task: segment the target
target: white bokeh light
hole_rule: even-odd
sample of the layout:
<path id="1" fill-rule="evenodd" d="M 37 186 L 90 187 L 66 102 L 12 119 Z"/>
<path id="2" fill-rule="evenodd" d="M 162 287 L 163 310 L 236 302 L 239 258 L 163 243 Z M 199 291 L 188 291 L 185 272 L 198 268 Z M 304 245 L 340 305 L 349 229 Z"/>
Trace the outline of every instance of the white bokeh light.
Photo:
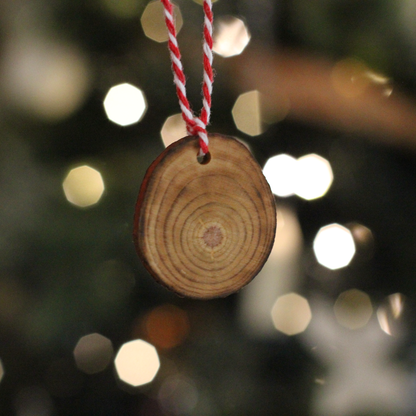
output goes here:
<path id="1" fill-rule="evenodd" d="M 314 241 L 313 246 L 316 258 L 320 264 L 332 270 L 338 269 L 346 266 L 351 262 L 356 250 L 353 238 L 350 230 L 338 224 L 331 224 L 320 229 Z"/>
<path id="2" fill-rule="evenodd" d="M 297 177 L 295 193 L 300 197 L 307 200 L 312 200 L 321 197 L 326 194 L 332 183 L 333 179 L 333 175 L 331 167 L 328 161 L 320 156 L 315 154 L 311 154 L 302 157 L 297 160 Z"/>
<path id="3" fill-rule="evenodd" d="M 274 194 L 281 197 L 285 197 L 293 195 L 295 191 L 296 182 L 297 162 L 294 158 L 286 154 L 282 154 L 269 158 L 264 167 L 263 172 Z"/>
<path id="4" fill-rule="evenodd" d="M 118 353 L 115 359 L 115 367 L 120 380 L 132 386 L 137 387 L 149 383 L 153 380 L 160 368 L 160 362 L 158 354 L 154 346 L 142 340 L 135 340 L 123 344 Z"/>
<path id="5" fill-rule="evenodd" d="M 104 107 L 108 118 L 115 123 L 122 126 L 130 125 L 136 123 L 141 120 L 146 110 L 147 106 L 143 92 L 139 89 L 128 83 L 124 83 L 115 86 L 110 89 L 107 94 L 104 101 Z"/>
<path id="6" fill-rule="evenodd" d="M 216 26 L 214 32 L 214 39 L 213 51 L 218 54 L 224 57 L 229 57 L 241 54 L 250 41 L 251 36 L 244 22 L 236 17 L 229 16 L 225 16 L 217 20 Z"/>
<path id="7" fill-rule="evenodd" d="M 183 119 L 182 114 L 174 114 L 176 115 L 169 116 L 164 123 L 161 130 L 161 134 L 162 140 L 165 146 L 166 147 L 178 140 L 186 136 L 187 134 L 185 121 Z"/>

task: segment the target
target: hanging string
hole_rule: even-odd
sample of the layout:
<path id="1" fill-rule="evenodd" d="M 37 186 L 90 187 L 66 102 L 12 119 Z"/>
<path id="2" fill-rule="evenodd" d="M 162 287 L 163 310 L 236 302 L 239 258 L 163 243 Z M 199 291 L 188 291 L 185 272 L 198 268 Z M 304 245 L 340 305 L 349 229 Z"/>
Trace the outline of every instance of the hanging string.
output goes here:
<path id="1" fill-rule="evenodd" d="M 169 35 L 168 45 L 169 49 L 177 95 L 182 112 L 182 116 L 186 124 L 187 133 L 192 136 L 198 136 L 200 148 L 199 156 L 205 156 L 209 152 L 208 148 L 209 142 L 206 128 L 209 123 L 211 111 L 211 101 L 213 78 L 212 62 L 213 58 L 212 48 L 213 46 L 212 31 L 213 17 L 211 0 L 204 0 L 203 6 L 204 12 L 203 51 L 204 55 L 203 60 L 204 71 L 202 92 L 203 96 L 203 106 L 199 117 L 195 117 L 186 95 L 186 81 L 183 68 L 181 61 L 181 56 L 177 40 L 173 16 L 173 6 L 170 0 L 161 0 L 164 7 L 165 20 Z"/>

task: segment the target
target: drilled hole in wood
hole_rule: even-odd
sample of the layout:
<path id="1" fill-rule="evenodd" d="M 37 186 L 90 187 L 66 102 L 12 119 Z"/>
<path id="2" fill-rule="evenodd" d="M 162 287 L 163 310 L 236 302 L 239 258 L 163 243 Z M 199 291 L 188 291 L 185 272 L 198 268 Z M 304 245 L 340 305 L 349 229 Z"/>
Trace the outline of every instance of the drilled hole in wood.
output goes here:
<path id="1" fill-rule="evenodd" d="M 197 158 L 198 163 L 204 165 L 208 164 L 211 160 L 211 156 L 210 152 L 209 152 L 204 155 L 198 155 Z"/>

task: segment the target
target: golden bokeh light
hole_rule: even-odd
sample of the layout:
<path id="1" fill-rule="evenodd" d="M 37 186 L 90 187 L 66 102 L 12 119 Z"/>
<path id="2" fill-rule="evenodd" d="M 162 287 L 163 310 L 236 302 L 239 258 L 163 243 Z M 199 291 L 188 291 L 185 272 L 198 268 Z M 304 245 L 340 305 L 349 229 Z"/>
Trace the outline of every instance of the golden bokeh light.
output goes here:
<path id="1" fill-rule="evenodd" d="M 163 143 L 167 147 L 174 142 L 186 136 L 187 135 L 186 128 L 186 124 L 182 117 L 182 114 L 176 114 L 167 118 L 162 127 L 161 131 L 161 135 Z"/>
<path id="2" fill-rule="evenodd" d="M 63 182 L 63 190 L 68 201 L 79 207 L 87 207 L 96 204 L 101 198 L 104 191 L 104 183 L 100 172 L 86 165 L 71 169 Z"/>
<path id="3" fill-rule="evenodd" d="M 188 316 L 186 312 L 178 307 L 170 304 L 159 306 L 148 313 L 144 321 L 146 337 L 152 344 L 159 348 L 168 349 L 175 347 L 183 343 L 190 331 L 190 326 Z"/>
<path id="4" fill-rule="evenodd" d="M 338 224 L 331 224 L 320 229 L 313 243 L 313 249 L 318 262 L 322 265 L 332 270 L 335 270 L 347 266 L 351 261 L 354 256 L 356 250 L 353 237 L 350 230 Z"/>
<path id="5" fill-rule="evenodd" d="M 141 24 L 144 32 L 147 37 L 152 40 L 160 43 L 168 41 L 169 38 L 167 29 L 164 18 L 164 9 L 163 4 L 158 0 L 150 2 L 146 7 L 141 17 Z M 177 35 L 179 33 L 182 27 L 183 23 L 182 15 L 178 6 L 174 4 L 173 7 L 173 13 Z"/>
<path id="6" fill-rule="evenodd" d="M 294 194 L 296 186 L 296 159 L 286 154 L 279 154 L 268 159 L 263 169 L 264 175 L 270 186 L 273 193 L 280 197 L 287 197 Z"/>
<path id="7" fill-rule="evenodd" d="M 369 68 L 362 62 L 353 58 L 346 58 L 335 64 L 331 73 L 331 79 L 334 90 L 343 97 L 352 99 L 360 96 L 366 92 L 370 88 L 377 88 L 381 96 L 388 97 L 392 94 L 393 90 L 390 78 Z"/>
<path id="8" fill-rule="evenodd" d="M 322 197 L 326 194 L 332 183 L 333 179 L 333 173 L 329 162 L 321 156 L 314 154 L 309 154 L 298 159 L 296 164 L 297 176 L 297 180 L 295 192 L 298 196 L 306 200 L 311 200 Z"/>
<path id="9" fill-rule="evenodd" d="M 232 115 L 237 128 L 241 131 L 251 136 L 255 136 L 262 133 L 261 107 L 260 101 L 261 97 L 259 92 L 255 90 L 241 94 L 237 99 L 232 110 Z"/>
<path id="10" fill-rule="evenodd" d="M 308 301 L 303 297 L 295 293 L 289 293 L 278 298 L 272 308 L 271 315 L 275 328 L 281 332 L 289 336 L 298 334 L 305 331 L 309 324 L 312 318 L 312 315 Z"/>
<path id="11" fill-rule="evenodd" d="M 371 318 L 373 311 L 372 303 L 370 297 L 365 293 L 357 289 L 351 289 L 340 294 L 334 305 L 334 313 L 339 324 L 345 328 L 353 330 L 361 328 L 365 326 Z"/>
<path id="12" fill-rule="evenodd" d="M 302 247 L 302 232 L 296 213 L 284 206 L 276 206 L 276 232 L 274 244 L 270 256 L 272 258 L 280 259 L 283 262 L 287 261 L 296 257 L 299 253 Z"/>
<path id="13" fill-rule="evenodd" d="M 371 81 L 367 75 L 368 71 L 368 67 L 360 61 L 351 58 L 347 58 L 336 63 L 332 71 L 331 76 L 332 84 L 336 92 L 342 96 L 348 98 L 355 98 L 363 94 L 369 86 Z"/>
<path id="14" fill-rule="evenodd" d="M 81 337 L 75 347 L 73 353 L 77 367 L 82 371 L 88 374 L 94 374 L 102 371 L 106 369 L 110 363 L 113 357 L 113 347 L 111 341 L 107 338 L 97 333 L 94 333 Z"/>
<path id="15" fill-rule="evenodd" d="M 66 118 L 76 111 L 84 101 L 88 91 L 90 80 L 90 72 L 86 57 L 81 51 L 72 45 L 56 42 L 49 39 L 34 37 L 13 37 L 5 46 L 2 58 L 2 65 L 1 82 L 4 89 L 4 97 L 8 98 L 13 105 L 35 116 L 48 121 L 58 121 Z"/>
<path id="16" fill-rule="evenodd" d="M 219 55 L 225 57 L 229 57 L 241 54 L 244 50 L 250 41 L 251 36 L 245 24 L 242 20 L 232 16 L 225 16 L 217 19 L 214 32 L 213 41 L 214 39 L 213 51 Z"/>
<path id="17" fill-rule="evenodd" d="M 393 87 L 388 86 L 383 89 L 383 95 L 386 97 L 390 97 L 392 95 L 393 91 Z"/>
<path id="18" fill-rule="evenodd" d="M 369 69 L 365 72 L 365 76 L 371 81 L 376 84 L 381 85 L 386 85 L 390 83 L 392 81 L 388 77 L 382 74 L 378 73 L 375 72 Z"/>
<path id="19" fill-rule="evenodd" d="M 393 336 L 399 335 L 402 329 L 402 325 L 401 318 L 402 318 L 405 306 L 405 297 L 400 293 L 394 293 L 396 294 L 389 295 L 384 303 L 377 310 L 377 316 L 379 324 L 382 330 L 387 334 Z"/>
<path id="20" fill-rule="evenodd" d="M 160 366 L 160 362 L 158 354 L 154 346 L 143 340 L 137 340 L 131 341 L 122 345 L 115 359 L 115 365 L 118 376 L 122 381 L 134 387 L 137 387 L 151 382 L 159 371 Z"/>
<path id="21" fill-rule="evenodd" d="M 139 89 L 128 83 L 124 83 L 112 87 L 108 92 L 104 100 L 104 108 L 107 115 L 108 119 L 117 124 L 123 126 L 134 124 L 141 120 L 145 113 L 147 108 L 147 104 L 143 92 Z"/>
<path id="22" fill-rule="evenodd" d="M 392 82 L 390 78 L 382 74 L 376 72 L 370 69 L 365 73 L 365 74 L 367 78 L 371 81 L 371 83 L 379 87 L 381 87 L 382 95 L 386 97 L 390 97 L 390 96 L 393 92 L 393 87 L 391 83 Z"/>

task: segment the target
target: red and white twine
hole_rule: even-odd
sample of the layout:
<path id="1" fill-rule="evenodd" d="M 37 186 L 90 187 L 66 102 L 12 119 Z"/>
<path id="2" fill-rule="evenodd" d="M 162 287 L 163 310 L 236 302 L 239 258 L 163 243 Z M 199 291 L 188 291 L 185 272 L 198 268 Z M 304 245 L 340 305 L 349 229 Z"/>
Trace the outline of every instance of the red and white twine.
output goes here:
<path id="1" fill-rule="evenodd" d="M 211 0 L 204 0 L 203 4 L 204 14 L 203 47 L 204 56 L 203 61 L 204 70 L 202 91 L 203 95 L 203 106 L 199 117 L 195 117 L 186 95 L 186 81 L 181 60 L 181 56 L 176 36 L 176 31 L 173 16 L 173 6 L 170 0 L 161 0 L 164 7 L 165 20 L 169 35 L 168 45 L 169 49 L 177 95 L 182 112 L 182 116 L 186 124 L 187 133 L 192 136 L 199 136 L 200 154 L 198 155 L 203 156 L 208 153 L 208 137 L 206 128 L 209 123 L 211 111 L 211 99 L 213 79 L 213 73 L 212 66 L 213 56 L 212 49 L 213 45 L 212 32 L 213 17 Z"/>

